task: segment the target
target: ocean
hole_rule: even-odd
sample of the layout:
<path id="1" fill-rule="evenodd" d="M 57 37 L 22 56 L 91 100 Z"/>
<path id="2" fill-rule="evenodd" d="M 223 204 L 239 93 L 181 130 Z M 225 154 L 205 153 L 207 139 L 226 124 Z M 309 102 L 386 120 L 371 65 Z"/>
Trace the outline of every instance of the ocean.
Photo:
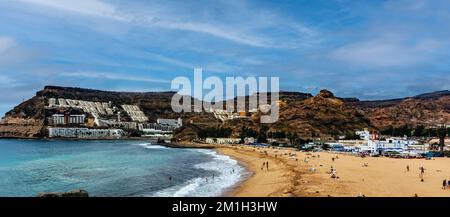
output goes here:
<path id="1" fill-rule="evenodd" d="M 20 140 L 0 139 L 0 197 L 24 197 L 35 196 L 42 192 L 63 192 L 78 189 L 88 190 L 90 196 L 105 197 L 132 197 L 175 196 L 184 197 L 188 196 L 199 197 L 222 196 L 227 191 L 247 176 L 247 171 L 235 160 L 227 156 L 221 155 L 214 150 L 170 148 L 144 141 L 108 140 L 85 141 L 77 140 Z"/>

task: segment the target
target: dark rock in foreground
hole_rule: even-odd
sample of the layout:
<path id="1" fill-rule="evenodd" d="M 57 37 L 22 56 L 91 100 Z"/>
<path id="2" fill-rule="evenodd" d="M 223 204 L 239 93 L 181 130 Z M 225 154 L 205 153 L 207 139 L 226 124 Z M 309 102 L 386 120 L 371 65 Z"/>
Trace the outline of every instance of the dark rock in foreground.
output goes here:
<path id="1" fill-rule="evenodd" d="M 43 192 L 38 194 L 38 197 L 89 197 L 89 195 L 87 191 L 81 189 L 77 189 L 69 192 Z"/>

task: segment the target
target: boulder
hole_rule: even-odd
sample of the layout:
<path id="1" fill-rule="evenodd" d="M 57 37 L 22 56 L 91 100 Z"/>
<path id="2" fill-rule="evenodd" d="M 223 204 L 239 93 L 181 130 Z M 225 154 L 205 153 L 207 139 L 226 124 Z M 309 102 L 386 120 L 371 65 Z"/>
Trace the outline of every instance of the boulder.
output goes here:
<path id="1" fill-rule="evenodd" d="M 89 197 L 89 195 L 87 191 L 81 189 L 78 189 L 67 192 L 43 192 L 38 194 L 38 197 Z"/>

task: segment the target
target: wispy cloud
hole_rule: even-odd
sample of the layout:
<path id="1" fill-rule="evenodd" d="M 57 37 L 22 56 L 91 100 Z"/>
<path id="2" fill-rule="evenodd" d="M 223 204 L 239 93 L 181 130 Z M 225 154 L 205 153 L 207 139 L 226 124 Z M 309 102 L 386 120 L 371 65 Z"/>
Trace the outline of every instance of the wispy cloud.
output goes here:
<path id="1" fill-rule="evenodd" d="M 40 6 L 48 7 L 55 10 L 62 10 L 70 12 L 77 13 L 84 15 L 95 16 L 111 19 L 120 20 L 125 21 L 122 16 L 116 13 L 116 9 L 113 5 L 104 2 L 100 0 L 79 0 L 75 1 L 71 0 L 17 0 L 25 3 Z"/>
<path id="2" fill-rule="evenodd" d="M 6 75 L 0 75 L 0 86 L 4 88 L 8 88 L 15 87 L 23 85 L 21 84 L 16 80 Z"/>
<path id="3" fill-rule="evenodd" d="M 283 90 L 315 91 L 319 88 L 334 89 L 339 96 L 359 97 L 372 99 L 400 97 L 447 87 L 450 66 L 448 62 L 450 45 L 450 2 L 446 0 L 422 1 L 344 1 L 338 0 L 302 2 L 298 1 L 278 1 L 234 0 L 196 1 L 161 0 L 143 1 L 111 0 L 18 0 L 14 1 L 0 1 L 0 55 L 0 84 L 27 84 L 27 92 L 17 98 L 30 96 L 46 84 L 63 85 L 72 85 L 111 90 L 115 88 L 126 89 L 165 88 L 169 78 L 181 75 L 190 76 L 193 68 L 200 67 L 206 72 L 220 72 L 215 76 L 222 77 L 233 75 L 248 76 L 256 75 L 279 76 Z M 39 53 L 38 59 L 29 58 L 35 48 Z"/>
<path id="4" fill-rule="evenodd" d="M 64 72 L 59 74 L 60 76 L 71 77 L 76 77 L 80 78 L 81 77 L 85 78 L 102 79 L 110 80 L 129 81 L 145 82 L 156 83 L 169 83 L 172 81 L 158 78 L 152 78 L 148 76 L 144 75 L 140 76 L 132 76 L 125 74 L 108 73 L 106 72 L 80 71 L 82 72 Z"/>
<path id="5" fill-rule="evenodd" d="M 180 67 L 186 69 L 192 70 L 195 68 L 204 68 L 205 71 L 208 72 L 229 73 L 234 71 L 238 68 L 235 66 L 230 66 L 230 65 L 218 62 L 212 62 L 208 61 L 203 63 L 203 64 L 198 63 L 196 64 L 190 62 L 184 61 L 171 57 L 165 56 L 160 54 L 148 52 L 145 52 L 145 57 L 149 59 L 170 65 Z"/>
<path id="6" fill-rule="evenodd" d="M 11 48 L 15 46 L 15 42 L 12 38 L 4 37 L 0 37 L 0 57 L 4 56 L 4 53 L 11 49 Z"/>
<path id="7" fill-rule="evenodd" d="M 186 22 L 180 22 L 165 20 L 156 20 L 151 19 L 147 23 L 152 25 L 156 27 L 173 29 L 178 30 L 182 30 L 191 31 L 208 34 L 217 37 L 229 40 L 238 43 L 252 46 L 257 47 L 274 47 L 274 45 L 269 44 L 264 41 L 264 39 L 259 38 L 255 36 L 249 35 L 243 34 L 245 33 L 240 33 L 234 29 L 228 29 L 224 27 L 217 27 L 219 26 L 204 23 Z"/>
<path id="8" fill-rule="evenodd" d="M 293 48 L 302 45 L 308 44 L 308 42 L 317 41 L 318 36 L 316 31 L 311 27 L 296 22 L 292 20 L 287 20 L 271 14 L 272 17 L 261 17 L 261 22 L 258 23 L 259 26 L 252 24 L 248 26 L 240 24 L 209 23 L 209 21 L 202 20 L 198 21 L 184 20 L 184 18 L 160 5 L 154 4 L 152 6 L 157 8 L 148 13 L 131 13 L 128 11 L 120 10 L 112 4 L 99 0 L 82 0 L 78 1 L 64 0 L 18 0 L 24 3 L 36 5 L 53 9 L 66 11 L 83 15 L 92 16 L 109 19 L 120 22 L 132 23 L 134 25 L 138 25 L 175 30 L 188 31 L 205 34 L 240 44 L 256 47 L 269 48 Z M 297 39 L 282 37 L 278 41 L 279 35 L 273 37 L 267 36 L 270 34 L 258 33 L 258 30 L 262 30 L 275 27 L 281 27 L 279 34 L 287 31 L 289 35 L 295 34 Z M 273 20 L 278 20 L 273 24 Z"/>
<path id="9" fill-rule="evenodd" d="M 37 55 L 37 51 L 34 49 L 28 48 L 23 46 L 17 42 L 14 38 L 10 37 L 0 36 L 0 71 L 4 70 L 6 66 L 19 65 L 23 65 L 23 61 L 28 61 L 30 64 L 30 59 L 32 59 Z"/>
<path id="10" fill-rule="evenodd" d="M 15 59 L 10 57 L 12 56 L 11 55 L 15 56 L 17 53 L 15 49 L 16 47 L 17 49 L 17 44 L 15 40 L 13 38 L 7 37 L 1 37 L 0 35 L 0 64 L 2 64 L 7 63 Z"/>
<path id="11" fill-rule="evenodd" d="M 422 40 L 418 42 L 406 44 L 406 40 L 383 40 L 377 39 L 373 40 L 370 40 L 347 44 L 339 48 L 331 53 L 331 58 L 342 61 L 349 64 L 371 67 L 409 66 L 422 63 L 431 60 L 433 52 L 434 52 L 441 47 L 439 42 L 434 40 Z"/>

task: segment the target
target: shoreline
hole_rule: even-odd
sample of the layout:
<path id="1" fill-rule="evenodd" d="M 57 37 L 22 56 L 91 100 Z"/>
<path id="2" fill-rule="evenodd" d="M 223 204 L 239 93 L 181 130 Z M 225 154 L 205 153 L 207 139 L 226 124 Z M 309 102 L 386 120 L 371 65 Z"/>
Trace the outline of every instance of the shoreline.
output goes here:
<path id="1" fill-rule="evenodd" d="M 133 140 L 138 141 L 140 140 L 145 141 L 156 141 L 158 140 L 142 137 L 130 137 L 117 139 L 115 138 L 68 138 L 59 138 L 39 137 L 0 137 L 0 139 L 11 140 L 38 140 L 45 141 L 62 140 L 85 141 L 93 141 L 97 140 L 104 141 L 104 140 L 109 141 L 118 141 L 122 140 L 127 141 Z"/>
<path id="2" fill-rule="evenodd" d="M 224 196 L 239 197 L 282 197 L 295 196 L 293 193 L 293 187 L 295 175 L 292 169 L 281 160 L 261 153 L 257 152 L 256 148 L 250 152 L 247 150 L 241 150 L 242 147 L 238 146 L 217 146 L 216 150 L 220 154 L 228 156 L 238 161 L 241 166 L 245 167 L 249 174 L 242 180 L 234 185 L 229 191 L 225 192 Z M 264 162 L 268 162 L 269 169 L 261 167 Z"/>
<path id="3" fill-rule="evenodd" d="M 258 147 L 243 145 L 216 145 L 196 143 L 158 143 L 157 145 L 173 148 L 214 149 L 218 154 L 227 156 L 235 160 L 247 171 L 240 181 L 225 189 L 221 197 L 345 197 L 355 197 L 359 196 L 378 197 L 411 197 L 415 196 L 424 197 L 450 197 L 450 187 L 446 189 L 441 188 L 443 180 L 450 181 L 450 158 L 446 157 L 428 159 L 411 159 L 380 157 L 362 157 L 336 152 L 303 152 L 292 148 L 282 147 Z M 338 173 L 336 178 L 331 177 L 330 167 Z M 262 168 L 263 162 L 269 162 L 269 169 Z M 37 140 L 61 140 L 59 139 L 27 138 Z M 146 139 L 133 140 L 140 141 L 156 142 Z M 425 168 L 425 172 L 421 174 L 421 167 Z M 81 139 L 72 139 L 76 141 Z"/>

